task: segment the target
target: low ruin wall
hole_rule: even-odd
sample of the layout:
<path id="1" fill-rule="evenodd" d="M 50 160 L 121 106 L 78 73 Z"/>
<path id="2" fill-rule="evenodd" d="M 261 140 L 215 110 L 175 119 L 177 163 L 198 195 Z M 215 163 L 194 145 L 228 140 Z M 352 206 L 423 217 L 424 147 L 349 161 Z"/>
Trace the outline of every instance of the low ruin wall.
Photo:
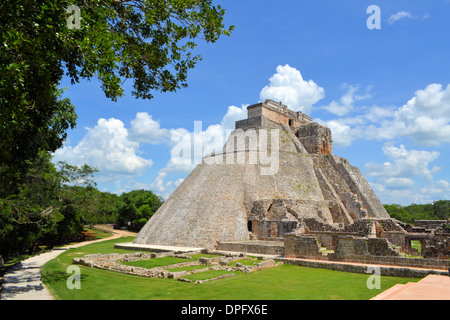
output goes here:
<path id="1" fill-rule="evenodd" d="M 361 256 L 353 255 L 351 256 L 339 257 L 332 254 L 328 256 L 328 260 L 332 261 L 351 262 L 369 264 L 378 264 L 397 266 L 411 267 L 418 268 L 428 268 L 442 270 L 448 274 L 448 270 L 450 267 L 450 260 L 434 259 L 408 258 L 402 257 L 376 256 Z"/>
<path id="2" fill-rule="evenodd" d="M 427 229 L 435 229 L 441 225 L 447 223 L 447 220 L 415 220 L 414 225 L 415 227 L 419 227 Z"/>
<path id="3" fill-rule="evenodd" d="M 372 265 L 360 265 L 343 262 L 334 262 L 319 260 L 292 259 L 286 258 L 282 258 L 277 260 L 279 260 L 285 263 L 300 266 L 311 268 L 317 268 L 356 273 L 370 273 L 368 268 Z M 378 266 L 380 271 L 381 276 L 407 277 L 412 278 L 422 278 L 430 274 L 448 275 L 448 271 L 442 271 L 431 269 L 418 269 L 405 267 L 387 266 Z M 378 265 L 380 262 L 378 258 L 374 264 L 374 265 Z"/>
<path id="4" fill-rule="evenodd" d="M 273 241 L 245 241 L 241 242 L 220 242 L 218 245 L 217 250 L 227 251 L 244 252 L 273 255 L 282 256 L 284 255 L 284 246 L 283 242 Z"/>
<path id="5" fill-rule="evenodd" d="M 294 235 L 286 234 L 284 240 L 284 256 L 293 258 L 302 257 L 316 257 L 321 255 L 316 237 L 308 235 Z"/>
<path id="6" fill-rule="evenodd" d="M 327 262 L 358 263 L 378 265 L 391 265 L 401 270 L 406 269 L 401 267 L 432 269 L 442 270 L 443 274 L 447 274 L 450 267 L 450 260 L 441 259 L 403 258 L 387 239 L 381 238 L 368 238 L 344 236 L 339 237 L 336 246 L 334 253 L 323 255 L 319 253 L 319 247 L 314 235 L 292 235 L 285 236 L 285 258 L 314 259 L 321 265 Z M 403 272 L 398 270 L 394 272 L 404 277 L 408 275 L 411 271 L 405 271 Z M 433 273 L 429 269 L 426 274 Z M 393 273 L 389 271 L 390 275 Z"/>
<path id="7" fill-rule="evenodd" d="M 354 235 L 356 236 L 360 235 L 357 233 L 353 233 L 353 234 L 346 232 L 340 232 L 320 231 L 314 231 L 309 233 L 315 236 L 316 236 L 322 246 L 327 248 L 329 250 L 335 250 L 338 238 L 342 236 Z"/>

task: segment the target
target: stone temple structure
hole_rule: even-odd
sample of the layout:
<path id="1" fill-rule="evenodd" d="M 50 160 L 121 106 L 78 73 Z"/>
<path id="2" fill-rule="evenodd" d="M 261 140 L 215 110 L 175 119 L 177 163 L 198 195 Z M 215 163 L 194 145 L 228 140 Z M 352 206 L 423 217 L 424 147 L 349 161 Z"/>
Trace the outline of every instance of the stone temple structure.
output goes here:
<path id="1" fill-rule="evenodd" d="M 223 242 L 253 240 L 282 240 L 285 235 L 295 233 L 302 234 L 310 221 L 328 226 L 334 230 L 340 230 L 361 220 L 368 219 L 389 219 L 389 215 L 358 168 L 351 165 L 348 160 L 332 154 L 332 137 L 330 129 L 317 123 L 301 112 L 295 112 L 280 103 L 268 100 L 248 106 L 248 119 L 237 121 L 235 130 L 230 136 L 222 151 L 204 157 L 202 161 L 173 193 L 142 229 L 135 240 L 134 244 L 198 247 L 213 249 Z"/>

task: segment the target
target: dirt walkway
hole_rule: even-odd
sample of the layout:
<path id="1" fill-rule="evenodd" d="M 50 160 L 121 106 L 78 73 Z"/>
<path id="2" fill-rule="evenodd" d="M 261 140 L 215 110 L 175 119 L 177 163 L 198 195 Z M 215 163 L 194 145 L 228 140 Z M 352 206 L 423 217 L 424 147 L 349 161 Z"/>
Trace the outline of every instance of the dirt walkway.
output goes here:
<path id="1" fill-rule="evenodd" d="M 0 295 L 0 300 L 54 300 L 54 298 L 43 284 L 41 276 L 41 270 L 44 264 L 53 259 L 65 251 L 72 248 L 76 248 L 96 242 L 110 240 L 125 236 L 135 236 L 136 233 L 114 229 L 102 226 L 96 226 L 99 230 L 111 232 L 114 234 L 107 238 L 96 240 L 82 242 L 65 246 L 60 248 L 56 248 L 51 251 L 40 254 L 20 262 L 10 269 L 4 276 L 2 289 Z"/>

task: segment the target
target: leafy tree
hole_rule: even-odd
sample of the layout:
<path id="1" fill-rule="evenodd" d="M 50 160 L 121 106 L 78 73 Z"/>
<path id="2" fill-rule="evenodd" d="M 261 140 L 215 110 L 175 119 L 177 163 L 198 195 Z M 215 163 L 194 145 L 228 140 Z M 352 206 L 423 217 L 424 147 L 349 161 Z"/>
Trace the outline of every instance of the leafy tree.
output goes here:
<path id="1" fill-rule="evenodd" d="M 139 231 L 163 203 L 163 199 L 155 195 L 152 191 L 144 190 L 134 190 L 127 193 L 123 193 L 121 197 L 123 204 L 118 213 L 118 218 L 116 224 L 117 227 L 121 227 L 125 226 L 129 229 Z"/>
<path id="2" fill-rule="evenodd" d="M 18 192 L 13 195 L 4 195 L 0 200 L 0 230 L 0 254 L 7 256 L 13 253 L 18 252 L 34 251 L 40 244 L 42 239 L 48 239 L 55 235 L 56 224 L 64 218 L 57 209 L 58 197 L 60 186 L 57 171 L 55 167 L 50 161 L 50 156 L 46 153 L 41 152 L 38 159 L 30 164 L 30 169 L 28 174 L 17 187 Z"/>
<path id="3" fill-rule="evenodd" d="M 385 208 L 391 217 L 404 222 L 407 223 L 412 223 L 414 222 L 412 218 L 405 209 L 402 205 L 396 204 L 393 204 L 389 205 L 384 205 Z"/>
<path id="4" fill-rule="evenodd" d="M 153 92 L 171 92 L 187 86 L 187 73 L 202 57 L 193 53 L 199 39 L 212 43 L 224 35 L 229 35 L 233 27 L 225 28 L 223 20 L 225 12 L 220 6 L 213 6 L 211 0 L 40 0 L 1 0 L 0 5 L 0 154 L 0 252 L 29 250 L 41 240 L 49 242 L 53 237 L 63 241 L 76 235 L 82 223 L 91 222 L 99 218 L 95 211 L 96 203 L 114 216 L 116 208 L 106 206 L 107 198 L 120 202 L 119 198 L 97 193 L 92 185 L 85 185 L 86 180 L 92 173 L 89 167 L 78 168 L 64 163 L 59 171 L 49 162 L 49 153 L 58 149 L 66 137 L 66 131 L 76 125 L 76 111 L 69 99 L 61 97 L 63 92 L 58 86 L 64 75 L 70 78 L 73 85 L 83 79 L 98 79 L 106 97 L 114 101 L 124 94 L 122 86 L 126 80 L 134 81 L 132 94 L 137 98 L 151 99 Z M 155 201 L 137 206 L 149 205 L 136 213 L 140 225 L 159 206 Z M 66 12 L 70 5 L 77 5 L 81 14 L 80 28 L 70 28 L 71 12 Z"/>
<path id="5" fill-rule="evenodd" d="M 96 188 L 92 187 L 87 187 L 84 192 L 85 194 L 83 202 L 81 202 L 79 207 L 82 212 L 83 223 L 87 225 L 115 223 L 118 217 L 118 210 L 122 204 L 119 196 L 118 195 L 100 191 Z"/>
<path id="6" fill-rule="evenodd" d="M 130 229 L 134 229 L 134 227 L 132 224 L 136 219 L 138 217 L 139 213 L 134 203 L 124 203 L 122 207 L 119 209 L 117 223 L 115 224 L 119 227 L 124 227 L 124 226 Z"/>
<path id="7" fill-rule="evenodd" d="M 450 215 L 450 200 L 441 200 L 437 201 L 434 201 L 433 204 L 433 213 L 437 218 L 441 220 L 445 220 L 449 219 Z"/>
<path id="8" fill-rule="evenodd" d="M 384 206 L 390 216 L 406 223 L 413 224 L 417 220 L 444 220 L 448 219 L 449 215 L 450 207 L 450 200 L 438 200 L 440 201 L 435 201 L 431 204 L 416 204 L 414 203 L 407 206 L 402 206 L 397 204 L 385 205 Z"/>
<path id="9" fill-rule="evenodd" d="M 57 164 L 59 168 L 59 173 L 62 184 L 66 186 L 92 186 L 96 185 L 95 181 L 92 179 L 95 172 L 98 172 L 98 169 L 85 164 L 81 166 L 71 165 L 64 161 L 59 161 Z"/>
<path id="10" fill-rule="evenodd" d="M 87 207 L 94 211 L 86 197 L 82 198 L 83 192 L 75 193 L 72 189 L 77 188 L 83 191 L 88 188 L 91 181 L 90 177 L 96 169 L 88 166 L 76 167 L 61 162 L 59 171 L 51 161 L 51 155 L 47 152 L 39 152 L 39 158 L 29 164 L 28 173 L 21 178 L 15 194 L 3 193 L 0 198 L 0 254 L 7 257 L 11 254 L 36 251 L 40 245 L 52 246 L 71 240 L 76 240 L 82 231 L 85 220 L 83 216 Z"/>
<path id="11" fill-rule="evenodd" d="M 212 6 L 212 0 L 59 0 L 1 0 L 0 5 L 1 48 L 0 53 L 0 167 L 7 166 L 10 171 L 26 171 L 27 160 L 32 161 L 38 158 L 39 151 L 54 151 L 61 146 L 66 136 L 66 130 L 75 126 L 77 117 L 74 108 L 68 99 L 61 99 L 61 90 L 57 87 L 65 73 L 74 84 L 81 79 L 98 79 L 107 98 L 114 100 L 123 95 L 122 86 L 125 80 L 133 79 L 133 95 L 138 98 L 151 99 L 153 91 L 168 92 L 187 86 L 187 71 L 194 67 L 201 57 L 192 53 L 197 43 L 193 41 L 200 38 L 211 43 L 217 41 L 221 35 L 229 35 L 232 28 L 224 28 L 223 18 L 225 11 L 219 6 Z M 80 28 L 73 29 L 68 26 L 72 13 L 66 11 L 70 5 L 76 5 L 80 10 Z"/>
<path id="12" fill-rule="evenodd" d="M 413 204 L 406 206 L 405 205 L 405 210 L 406 210 L 413 220 L 412 224 L 415 220 L 431 220 L 436 219 L 433 214 L 433 204 L 417 204 L 413 203 Z"/>

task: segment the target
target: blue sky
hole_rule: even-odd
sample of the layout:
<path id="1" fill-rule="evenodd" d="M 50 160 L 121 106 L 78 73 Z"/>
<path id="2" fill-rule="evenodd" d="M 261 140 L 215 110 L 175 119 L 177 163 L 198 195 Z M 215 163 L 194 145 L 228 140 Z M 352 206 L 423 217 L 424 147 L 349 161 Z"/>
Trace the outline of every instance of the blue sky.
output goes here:
<path id="1" fill-rule="evenodd" d="M 303 111 L 316 121 L 330 127 L 333 133 L 333 153 L 346 158 L 361 170 L 383 203 L 425 203 L 441 199 L 450 199 L 450 168 L 448 163 L 450 138 L 450 31 L 450 1 L 443 0 L 423 1 L 359 1 L 349 0 L 297 1 L 229 0 L 216 2 L 227 10 L 225 19 L 226 25 L 235 25 L 235 32 L 213 44 L 200 43 L 195 52 L 203 56 L 203 60 L 188 75 L 188 87 L 175 93 L 155 93 L 152 100 L 137 100 L 131 96 L 131 83 L 126 83 L 126 95 L 116 103 L 106 99 L 97 80 L 80 82 L 72 87 L 66 78 L 60 85 L 68 88 L 65 94 L 75 106 L 78 115 L 77 128 L 70 131 L 64 146 L 55 153 L 54 161 L 64 160 L 73 164 L 87 163 L 100 169 L 96 179 L 100 190 L 118 193 L 135 189 L 150 189 L 166 199 L 195 166 L 190 159 L 174 159 L 171 155 L 180 142 L 175 141 L 175 137 L 194 137 L 194 121 L 202 121 L 202 136 L 205 144 L 211 143 L 208 137 L 232 128 L 235 121 L 246 117 L 246 106 L 269 98 L 282 101 L 292 109 Z M 381 29 L 368 29 L 366 22 L 372 14 L 366 12 L 370 4 L 380 7 Z"/>

